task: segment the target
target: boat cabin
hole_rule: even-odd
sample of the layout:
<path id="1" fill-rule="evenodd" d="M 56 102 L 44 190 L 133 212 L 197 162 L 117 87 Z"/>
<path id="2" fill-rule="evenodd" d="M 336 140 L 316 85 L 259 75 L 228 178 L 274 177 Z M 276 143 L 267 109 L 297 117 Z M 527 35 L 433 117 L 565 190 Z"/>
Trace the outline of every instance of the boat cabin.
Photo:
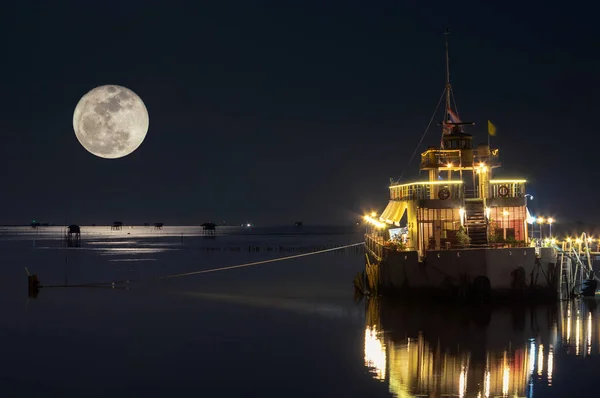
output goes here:
<path id="1" fill-rule="evenodd" d="M 493 171 L 500 166 L 499 151 L 483 143 L 473 148 L 471 135 L 455 130 L 443 137 L 440 147 L 431 147 L 421 154 L 420 170 L 428 174 L 427 180 L 408 183 L 394 183 L 389 186 L 390 196 L 388 205 L 379 217 L 379 228 L 387 234 L 383 239 L 392 239 L 389 229 L 406 228 L 402 243 L 408 250 L 417 250 L 422 257 L 427 250 L 442 250 L 447 248 L 482 247 L 508 242 L 525 244 L 528 236 L 528 215 L 525 188 L 526 181 L 522 179 L 493 179 Z"/>

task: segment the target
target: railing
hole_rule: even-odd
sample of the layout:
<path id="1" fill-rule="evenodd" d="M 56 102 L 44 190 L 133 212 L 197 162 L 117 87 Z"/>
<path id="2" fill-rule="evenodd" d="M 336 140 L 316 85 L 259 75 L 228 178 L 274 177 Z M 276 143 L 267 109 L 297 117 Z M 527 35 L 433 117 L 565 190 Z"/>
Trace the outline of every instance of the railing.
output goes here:
<path id="1" fill-rule="evenodd" d="M 437 150 L 430 149 L 421 154 L 421 168 L 432 167 L 445 167 L 449 165 L 453 165 L 455 167 L 459 166 L 462 163 L 461 158 L 461 150 Z"/>
<path id="2" fill-rule="evenodd" d="M 365 236 L 365 248 L 377 261 L 382 261 L 383 257 L 383 245 L 384 241 L 382 237 L 366 233 Z"/>
<path id="3" fill-rule="evenodd" d="M 473 156 L 475 163 L 483 163 L 487 164 L 491 166 L 500 165 L 499 149 L 491 149 L 487 148 L 473 149 Z"/>
<path id="4" fill-rule="evenodd" d="M 462 181 L 433 181 L 431 182 L 419 182 L 397 185 L 390 186 L 390 198 L 393 200 L 410 200 L 439 199 L 459 199 L 463 197 Z"/>
<path id="5" fill-rule="evenodd" d="M 525 196 L 525 186 L 526 180 L 492 180 L 489 182 L 490 194 L 490 198 L 520 198 Z"/>
<path id="6" fill-rule="evenodd" d="M 430 168 L 434 167 L 441 168 L 450 166 L 453 167 L 470 167 L 477 163 L 484 163 L 490 166 L 495 166 L 500 164 L 499 151 L 496 149 L 480 148 L 482 149 L 465 149 L 461 150 L 455 149 L 444 150 L 438 149 L 431 149 L 426 151 L 421 154 L 421 168 Z"/>

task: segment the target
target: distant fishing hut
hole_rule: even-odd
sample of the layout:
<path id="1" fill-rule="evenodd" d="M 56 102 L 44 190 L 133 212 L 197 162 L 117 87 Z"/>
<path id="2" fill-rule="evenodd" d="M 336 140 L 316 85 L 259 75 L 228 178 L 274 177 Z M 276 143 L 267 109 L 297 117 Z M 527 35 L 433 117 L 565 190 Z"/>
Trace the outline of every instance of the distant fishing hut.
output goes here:
<path id="1" fill-rule="evenodd" d="M 80 235 L 81 231 L 79 226 L 74 224 L 68 226 L 65 236 L 65 239 L 67 247 L 80 247 Z"/>
<path id="2" fill-rule="evenodd" d="M 216 224 L 209 222 L 201 225 L 203 228 L 204 234 L 210 235 L 214 235 L 216 231 Z"/>
<path id="3" fill-rule="evenodd" d="M 154 228 L 158 230 L 162 230 L 164 224 L 162 223 L 154 223 Z"/>
<path id="4" fill-rule="evenodd" d="M 112 223 L 111 230 L 122 230 L 123 224 L 124 223 L 120 221 L 116 221 Z"/>

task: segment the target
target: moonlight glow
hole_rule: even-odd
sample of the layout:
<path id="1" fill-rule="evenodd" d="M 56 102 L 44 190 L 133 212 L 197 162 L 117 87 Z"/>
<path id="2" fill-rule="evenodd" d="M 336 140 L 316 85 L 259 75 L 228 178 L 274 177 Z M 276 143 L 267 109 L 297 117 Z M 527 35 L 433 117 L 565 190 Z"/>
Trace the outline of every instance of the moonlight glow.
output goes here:
<path id="1" fill-rule="evenodd" d="M 115 85 L 105 85 L 93 89 L 82 97 L 76 107 L 73 117 L 73 127 L 78 140 L 85 149 L 96 156 L 109 159 L 119 158 L 128 155 L 137 149 L 145 138 L 149 125 L 149 116 L 146 108 L 139 96 L 127 88 Z"/>

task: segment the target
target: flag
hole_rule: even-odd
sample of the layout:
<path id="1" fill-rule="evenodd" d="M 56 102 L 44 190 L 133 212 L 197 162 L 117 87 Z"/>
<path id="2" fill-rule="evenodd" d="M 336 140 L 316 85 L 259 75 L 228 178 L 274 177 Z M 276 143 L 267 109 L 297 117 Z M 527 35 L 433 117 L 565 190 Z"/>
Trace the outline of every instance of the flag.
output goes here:
<path id="1" fill-rule="evenodd" d="M 453 112 L 449 107 L 448 109 L 448 115 L 452 123 L 461 123 L 461 121 L 457 114 Z"/>
<path id="2" fill-rule="evenodd" d="M 496 136 L 496 128 L 488 119 L 488 132 L 490 136 Z"/>
<path id="3" fill-rule="evenodd" d="M 457 126 L 453 124 L 455 124 L 462 123 L 461 119 L 458 116 L 453 110 L 449 108 L 447 109 L 449 120 L 450 118 L 450 124 L 449 126 L 451 131 L 454 130 L 463 133 L 463 129 L 461 125 Z"/>

